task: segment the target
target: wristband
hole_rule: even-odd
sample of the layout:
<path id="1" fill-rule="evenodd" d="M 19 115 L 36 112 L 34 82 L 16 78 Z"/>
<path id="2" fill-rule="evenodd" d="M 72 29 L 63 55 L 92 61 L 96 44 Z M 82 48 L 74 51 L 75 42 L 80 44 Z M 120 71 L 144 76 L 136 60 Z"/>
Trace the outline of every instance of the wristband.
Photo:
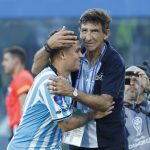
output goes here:
<path id="1" fill-rule="evenodd" d="M 45 51 L 49 53 L 54 49 L 51 49 L 47 43 L 47 41 L 44 45 Z"/>

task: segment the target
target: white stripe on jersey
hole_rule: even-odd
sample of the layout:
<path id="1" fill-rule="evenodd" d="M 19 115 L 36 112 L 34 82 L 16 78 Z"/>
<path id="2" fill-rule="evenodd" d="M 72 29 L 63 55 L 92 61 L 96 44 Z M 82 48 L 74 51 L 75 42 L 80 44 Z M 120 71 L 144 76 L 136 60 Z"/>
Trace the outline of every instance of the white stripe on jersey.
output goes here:
<path id="1" fill-rule="evenodd" d="M 50 114 L 52 114 L 48 101 L 47 97 L 46 96 L 44 86 L 40 86 L 40 89 L 43 94 L 42 97 L 43 95 L 44 101 L 45 103 L 48 108 L 48 109 L 50 112 Z"/>
<path id="2" fill-rule="evenodd" d="M 47 147 L 48 144 L 50 139 L 51 131 L 52 130 L 54 129 L 55 126 L 53 126 L 53 128 L 50 128 L 47 133 L 44 139 L 45 143 L 44 141 L 43 144 L 42 143 L 41 147 Z"/>
<path id="3" fill-rule="evenodd" d="M 30 103 L 33 92 L 35 88 L 32 87 L 36 87 L 39 82 L 44 76 L 51 75 L 55 75 L 56 77 L 56 75 L 52 70 L 48 70 L 49 69 L 47 68 L 45 68 L 36 78 L 35 76 L 34 82 L 30 90 L 29 91 L 29 92 L 26 99 L 27 100 L 24 106 L 24 113 L 28 107 L 29 103 Z M 46 70 L 48 71 L 44 72 Z"/>
<path id="4" fill-rule="evenodd" d="M 44 127 L 46 127 L 51 121 L 50 117 L 46 119 L 40 127 L 37 132 L 33 138 L 34 140 L 31 142 L 29 147 L 32 147 L 30 148 L 34 147 L 33 148 L 37 146 L 36 145 L 38 141 L 40 136 L 43 132 Z"/>
<path id="5" fill-rule="evenodd" d="M 32 105 L 34 105 L 39 101 L 44 104 L 44 101 L 39 94 L 39 91 L 38 94 L 36 96 L 34 101 L 33 101 Z M 40 91 L 40 87 L 43 86 L 44 83 L 47 83 L 48 79 L 44 81 L 40 84 L 38 91 L 39 89 Z"/>

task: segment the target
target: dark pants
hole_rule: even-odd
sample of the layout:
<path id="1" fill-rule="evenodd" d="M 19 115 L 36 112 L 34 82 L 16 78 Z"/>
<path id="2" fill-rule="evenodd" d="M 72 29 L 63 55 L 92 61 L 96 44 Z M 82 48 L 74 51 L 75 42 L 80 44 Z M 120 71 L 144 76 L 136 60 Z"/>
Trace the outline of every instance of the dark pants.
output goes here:
<path id="1" fill-rule="evenodd" d="M 69 149 L 70 150 L 128 150 L 128 148 L 126 146 L 122 145 L 116 145 L 115 147 L 111 147 L 97 148 L 87 148 L 72 146 L 70 144 Z"/>
<path id="2" fill-rule="evenodd" d="M 69 150 L 100 150 L 97 148 L 88 148 L 78 147 L 70 145 L 69 148 Z"/>

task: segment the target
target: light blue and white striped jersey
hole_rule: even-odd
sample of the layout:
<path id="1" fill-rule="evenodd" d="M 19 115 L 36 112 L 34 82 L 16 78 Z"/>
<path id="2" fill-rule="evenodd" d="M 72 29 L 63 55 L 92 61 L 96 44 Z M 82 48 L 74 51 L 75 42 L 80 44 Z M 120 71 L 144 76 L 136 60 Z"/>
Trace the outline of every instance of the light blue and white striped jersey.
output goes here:
<path id="1" fill-rule="evenodd" d="M 64 120 L 65 119 L 71 116 L 71 112 L 70 112 L 69 108 L 73 100 L 69 97 L 64 97 L 57 95 L 50 94 L 47 88 L 46 84 L 49 77 L 55 77 L 57 76 L 53 70 L 49 67 L 47 67 L 36 77 L 32 86 L 27 96 L 26 101 L 24 108 L 24 112 L 19 127 L 18 127 L 14 136 L 8 146 L 7 150 L 61 150 L 61 144 L 62 132 L 58 125 L 58 121 Z M 70 79 L 69 80 L 71 83 Z"/>

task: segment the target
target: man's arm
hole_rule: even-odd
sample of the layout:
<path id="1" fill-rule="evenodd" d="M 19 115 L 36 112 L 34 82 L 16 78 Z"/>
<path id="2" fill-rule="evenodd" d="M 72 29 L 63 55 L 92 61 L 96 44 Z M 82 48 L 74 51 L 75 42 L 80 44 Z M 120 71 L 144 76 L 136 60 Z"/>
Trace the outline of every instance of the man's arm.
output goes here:
<path id="1" fill-rule="evenodd" d="M 74 113 L 72 117 L 67 120 L 63 121 L 58 123 L 59 126 L 62 130 L 64 132 L 72 130 L 76 128 L 78 128 L 82 126 L 90 121 L 94 119 L 97 119 L 102 118 L 112 113 L 112 109 L 114 108 L 113 106 L 111 107 L 106 111 L 104 112 L 97 111 L 96 113 L 96 111 L 92 111 L 87 113 L 83 113 L 76 111 L 78 112 Z"/>
<path id="2" fill-rule="evenodd" d="M 73 31 L 65 30 L 67 29 L 63 28 L 61 30 L 57 32 L 53 35 L 47 40 L 47 44 L 50 49 L 49 48 L 49 52 L 47 51 L 46 51 L 44 47 L 37 51 L 34 57 L 34 61 L 32 67 L 32 73 L 36 75 L 47 66 L 49 62 L 50 52 L 51 50 L 57 50 L 57 49 L 66 47 L 67 44 L 74 44 L 76 39 L 78 38 L 75 36 Z"/>
<path id="3" fill-rule="evenodd" d="M 114 98 L 110 95 L 106 94 L 96 95 L 86 94 L 80 91 L 78 91 L 78 96 L 76 98 L 77 101 L 82 103 L 95 110 L 102 111 L 104 112 L 105 111 L 114 104 L 113 99 Z M 67 96 L 73 96 L 72 94 L 74 90 L 74 88 L 69 84 L 67 80 L 62 77 L 57 77 L 59 78 L 50 78 L 51 81 L 47 83 L 48 87 L 48 90 L 49 88 L 51 94 L 59 94 Z"/>
<path id="4" fill-rule="evenodd" d="M 21 114 L 23 112 L 23 108 L 27 94 L 26 93 L 22 93 L 24 94 L 19 95 L 19 101 L 21 105 Z"/>
<path id="5" fill-rule="evenodd" d="M 32 67 L 31 72 L 36 75 L 40 72 L 48 65 L 49 61 L 50 52 L 49 54 L 46 50 L 45 52 L 45 48 L 44 47 L 42 48 L 35 53 L 37 54 L 35 54 L 33 63 Z"/>
<path id="6" fill-rule="evenodd" d="M 77 101 L 82 103 L 83 104 L 84 104 L 91 108 L 95 110 L 104 111 L 105 111 L 110 107 L 113 105 L 113 97 L 110 95 L 106 94 L 96 95 L 86 94 L 80 91 L 78 91 L 78 95 L 76 99 Z"/>
<path id="7" fill-rule="evenodd" d="M 78 113 L 73 114 L 73 116 L 67 120 L 63 121 L 58 123 L 59 126 L 62 130 L 64 132 L 72 130 L 76 128 L 78 128 L 82 126 L 93 119 L 94 119 L 94 113 L 92 112 L 88 112 L 86 115 L 85 113 L 77 114 Z"/>

